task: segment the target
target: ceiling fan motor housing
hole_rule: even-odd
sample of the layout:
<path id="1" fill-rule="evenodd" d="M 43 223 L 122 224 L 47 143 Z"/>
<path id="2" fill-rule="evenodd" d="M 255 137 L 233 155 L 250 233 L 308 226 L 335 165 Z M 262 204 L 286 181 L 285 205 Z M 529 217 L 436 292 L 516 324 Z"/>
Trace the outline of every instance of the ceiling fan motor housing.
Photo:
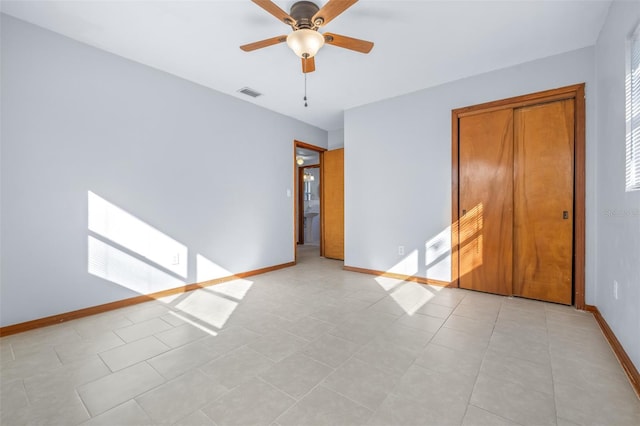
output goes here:
<path id="1" fill-rule="evenodd" d="M 319 7 L 315 3 L 308 1 L 300 1 L 293 4 L 290 10 L 290 15 L 295 21 L 294 29 L 312 29 L 317 26 L 312 20 L 313 16 L 319 11 Z"/>
<path id="2" fill-rule="evenodd" d="M 284 42 L 302 59 L 302 70 L 304 74 L 315 71 L 315 62 L 314 57 L 318 51 L 325 43 L 362 53 L 369 53 L 373 47 L 373 43 L 368 41 L 330 33 L 321 33 L 319 30 L 359 0 L 328 0 L 321 8 L 312 1 L 297 1 L 291 6 L 289 14 L 276 5 L 272 0 L 251 0 L 257 5 L 294 30 L 287 35 L 279 36 L 240 46 L 243 51 L 252 51 Z"/>

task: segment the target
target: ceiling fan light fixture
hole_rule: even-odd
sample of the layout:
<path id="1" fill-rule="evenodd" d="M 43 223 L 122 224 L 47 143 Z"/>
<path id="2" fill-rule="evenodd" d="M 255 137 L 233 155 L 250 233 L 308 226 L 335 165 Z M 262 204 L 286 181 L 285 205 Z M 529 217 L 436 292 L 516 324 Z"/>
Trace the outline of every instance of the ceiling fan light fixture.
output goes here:
<path id="1" fill-rule="evenodd" d="M 318 51 L 324 44 L 325 40 L 323 35 L 317 31 L 309 29 L 300 29 L 290 33 L 287 37 L 287 44 L 295 53 L 299 58 L 310 58 L 315 56 Z"/>

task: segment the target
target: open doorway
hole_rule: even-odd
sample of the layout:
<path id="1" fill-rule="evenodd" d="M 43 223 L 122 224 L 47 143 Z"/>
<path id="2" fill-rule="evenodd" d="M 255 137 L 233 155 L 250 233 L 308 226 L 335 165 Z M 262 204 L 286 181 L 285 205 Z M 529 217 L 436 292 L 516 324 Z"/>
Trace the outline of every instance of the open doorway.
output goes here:
<path id="1" fill-rule="evenodd" d="M 314 164 L 300 166 L 298 169 L 298 245 L 320 246 L 321 237 L 320 232 L 321 223 L 320 194 L 320 174 L 319 155 L 316 154 L 317 162 Z"/>
<path id="2" fill-rule="evenodd" d="M 322 180 L 321 167 L 323 153 L 325 149 L 298 141 L 294 141 L 295 201 L 294 229 L 296 254 L 296 262 L 299 254 L 304 253 L 305 256 L 320 256 L 322 252 L 321 189 Z"/>

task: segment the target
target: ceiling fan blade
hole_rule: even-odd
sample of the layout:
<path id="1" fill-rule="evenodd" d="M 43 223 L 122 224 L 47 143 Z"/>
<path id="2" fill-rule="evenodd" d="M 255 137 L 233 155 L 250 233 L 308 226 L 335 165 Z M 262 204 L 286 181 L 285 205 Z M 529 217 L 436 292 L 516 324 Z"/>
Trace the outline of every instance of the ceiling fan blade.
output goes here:
<path id="1" fill-rule="evenodd" d="M 281 43 L 286 41 L 287 37 L 283 35 L 259 41 L 240 46 L 242 50 L 247 52 L 255 50 L 273 45 Z"/>
<path id="2" fill-rule="evenodd" d="M 359 0 L 330 0 L 313 16 L 312 21 L 315 25 L 320 26 L 324 26 L 358 1 Z M 315 22 L 319 19 L 321 19 L 320 23 Z"/>
<path id="3" fill-rule="evenodd" d="M 302 69 L 303 73 L 309 73 L 315 71 L 315 61 L 314 57 L 310 57 L 312 58 L 303 58 L 301 59 L 302 63 Z"/>
<path id="4" fill-rule="evenodd" d="M 369 53 L 375 44 L 372 42 L 345 36 L 331 33 L 324 33 L 325 41 L 328 45 L 329 44 L 363 53 Z"/>
<path id="5" fill-rule="evenodd" d="M 288 25 L 294 25 L 296 21 L 288 14 L 279 7 L 276 4 L 269 0 L 252 0 L 252 2 L 256 4 L 275 17 L 282 22 Z"/>

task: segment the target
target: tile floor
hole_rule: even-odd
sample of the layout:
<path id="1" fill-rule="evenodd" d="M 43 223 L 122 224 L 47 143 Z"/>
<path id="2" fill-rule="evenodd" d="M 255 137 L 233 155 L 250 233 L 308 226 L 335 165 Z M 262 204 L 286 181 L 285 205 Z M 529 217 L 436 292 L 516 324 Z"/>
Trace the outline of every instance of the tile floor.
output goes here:
<path id="1" fill-rule="evenodd" d="M 564 306 L 428 286 L 342 271 L 342 263 L 317 257 L 317 248 L 301 248 L 298 266 L 0 339 L 0 424 L 9 426 L 26 424 L 67 425 L 276 425 L 640 425 L 640 403 L 591 315 Z"/>

